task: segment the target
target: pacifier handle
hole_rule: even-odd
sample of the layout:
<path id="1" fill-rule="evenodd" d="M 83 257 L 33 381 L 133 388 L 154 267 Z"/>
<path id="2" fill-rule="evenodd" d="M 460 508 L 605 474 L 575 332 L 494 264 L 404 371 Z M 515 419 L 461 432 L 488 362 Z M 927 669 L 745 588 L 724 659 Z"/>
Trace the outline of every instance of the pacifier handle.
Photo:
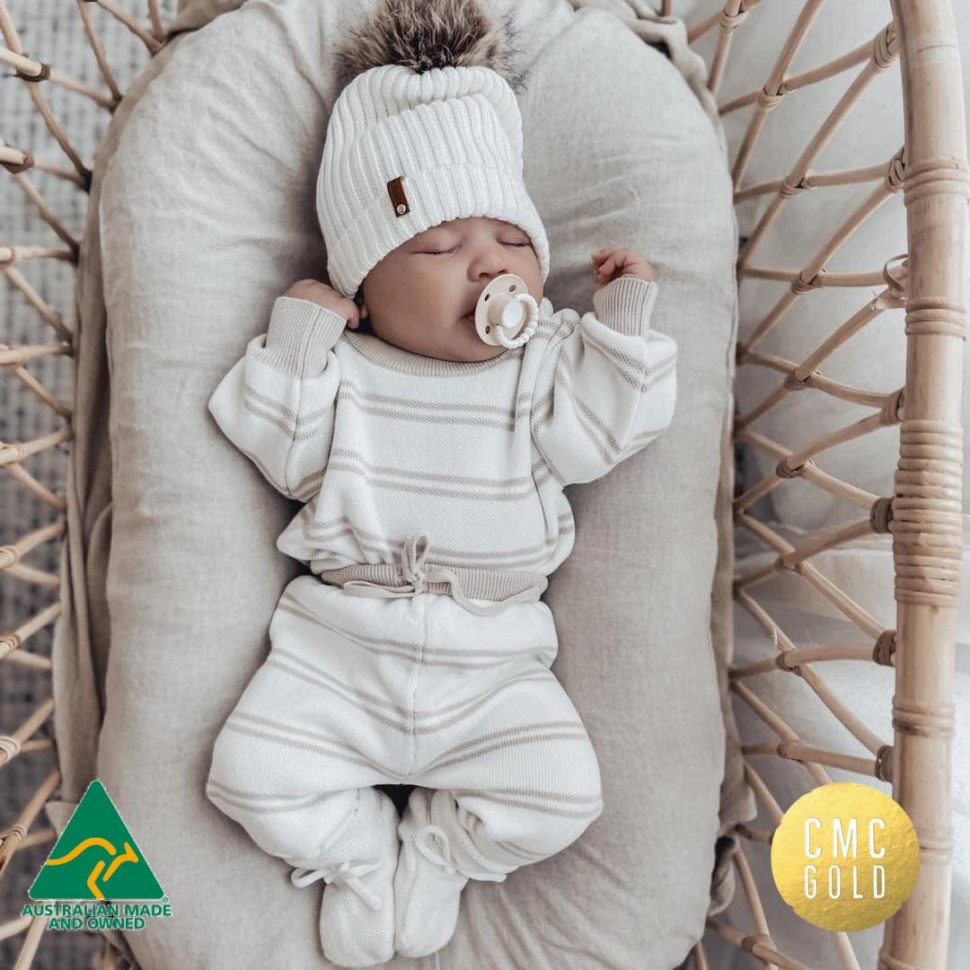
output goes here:
<path id="1" fill-rule="evenodd" d="M 525 281 L 516 275 L 510 273 L 498 276 L 483 289 L 476 306 L 475 317 L 476 330 L 483 342 L 495 346 L 501 345 L 509 349 L 515 349 L 526 344 L 537 331 L 539 309 L 535 300 L 528 291 Z"/>

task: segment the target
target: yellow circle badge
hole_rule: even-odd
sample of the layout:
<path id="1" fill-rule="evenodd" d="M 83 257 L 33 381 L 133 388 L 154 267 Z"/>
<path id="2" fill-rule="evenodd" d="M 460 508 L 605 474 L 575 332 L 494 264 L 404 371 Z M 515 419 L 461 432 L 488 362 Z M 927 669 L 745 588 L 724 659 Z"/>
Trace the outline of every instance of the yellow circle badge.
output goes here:
<path id="1" fill-rule="evenodd" d="M 919 849 L 916 831 L 908 815 L 893 798 L 876 789 L 860 783 L 834 783 L 818 787 L 795 801 L 784 814 L 771 842 L 771 865 L 773 877 L 782 897 L 802 919 L 825 930 L 850 931 L 865 929 L 889 919 L 912 893 L 919 868 Z"/>

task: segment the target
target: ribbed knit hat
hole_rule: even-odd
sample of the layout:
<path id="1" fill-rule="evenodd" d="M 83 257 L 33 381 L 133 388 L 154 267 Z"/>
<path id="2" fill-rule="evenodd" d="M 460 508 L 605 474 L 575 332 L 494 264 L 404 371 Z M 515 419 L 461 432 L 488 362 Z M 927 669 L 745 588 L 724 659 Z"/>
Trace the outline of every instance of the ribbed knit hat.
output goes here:
<path id="1" fill-rule="evenodd" d="M 545 281 L 549 271 L 549 249 L 543 224 L 523 182 L 521 117 L 512 87 L 497 70 L 471 60 L 489 61 L 495 50 L 487 51 L 474 27 L 483 22 L 476 5 L 445 0 L 426 0 L 413 4 L 389 2 L 369 26 L 372 49 L 402 62 L 371 67 L 353 77 L 337 97 L 330 119 L 316 191 L 317 210 L 326 245 L 330 283 L 344 295 L 352 298 L 369 271 L 387 254 L 418 233 L 448 220 L 475 216 L 496 218 L 517 225 L 530 236 Z M 389 39 L 389 32 L 402 30 L 402 23 L 408 33 L 404 47 L 411 46 L 407 57 L 400 56 L 401 35 Z M 428 63 L 456 62 L 414 70 Z M 424 47 L 414 59 L 413 46 Z M 442 18 L 442 6 L 453 19 Z M 454 37 L 458 26 L 465 34 Z"/>

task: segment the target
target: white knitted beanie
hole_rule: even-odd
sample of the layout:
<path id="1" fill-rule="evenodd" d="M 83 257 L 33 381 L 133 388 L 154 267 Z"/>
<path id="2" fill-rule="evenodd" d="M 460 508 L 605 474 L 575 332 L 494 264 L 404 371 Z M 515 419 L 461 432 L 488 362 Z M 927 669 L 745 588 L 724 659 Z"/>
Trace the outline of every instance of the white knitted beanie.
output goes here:
<path id="1" fill-rule="evenodd" d="M 474 216 L 491 217 L 517 225 L 530 236 L 545 281 L 549 271 L 549 249 L 543 224 L 523 182 L 521 117 L 512 87 L 499 72 L 483 65 L 432 67 L 419 73 L 403 63 L 375 65 L 352 78 L 337 98 L 330 120 L 316 189 L 317 210 L 326 245 L 330 283 L 344 295 L 352 298 L 369 271 L 392 250 L 424 230 L 449 220 Z"/>

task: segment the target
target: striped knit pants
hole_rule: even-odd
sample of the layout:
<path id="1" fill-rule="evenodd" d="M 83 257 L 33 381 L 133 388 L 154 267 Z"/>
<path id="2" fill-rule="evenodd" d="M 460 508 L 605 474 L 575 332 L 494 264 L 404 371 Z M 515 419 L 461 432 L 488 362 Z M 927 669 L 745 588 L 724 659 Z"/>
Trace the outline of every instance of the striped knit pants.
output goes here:
<path id="1" fill-rule="evenodd" d="M 271 652 L 249 684 L 216 740 L 206 794 L 219 809 L 242 825 L 264 851 L 305 867 L 341 861 L 341 845 L 360 845 L 387 795 L 371 786 L 403 783 L 431 790 L 431 819 L 446 831 L 456 866 L 470 878 L 488 879 L 551 856 L 575 841 L 602 810 L 599 763 L 574 705 L 549 669 L 558 650 L 552 613 L 544 602 L 513 604 L 495 616 L 479 617 L 463 609 L 451 596 L 426 593 L 394 599 L 351 596 L 311 575 L 295 578 L 284 591 L 270 625 Z"/>

